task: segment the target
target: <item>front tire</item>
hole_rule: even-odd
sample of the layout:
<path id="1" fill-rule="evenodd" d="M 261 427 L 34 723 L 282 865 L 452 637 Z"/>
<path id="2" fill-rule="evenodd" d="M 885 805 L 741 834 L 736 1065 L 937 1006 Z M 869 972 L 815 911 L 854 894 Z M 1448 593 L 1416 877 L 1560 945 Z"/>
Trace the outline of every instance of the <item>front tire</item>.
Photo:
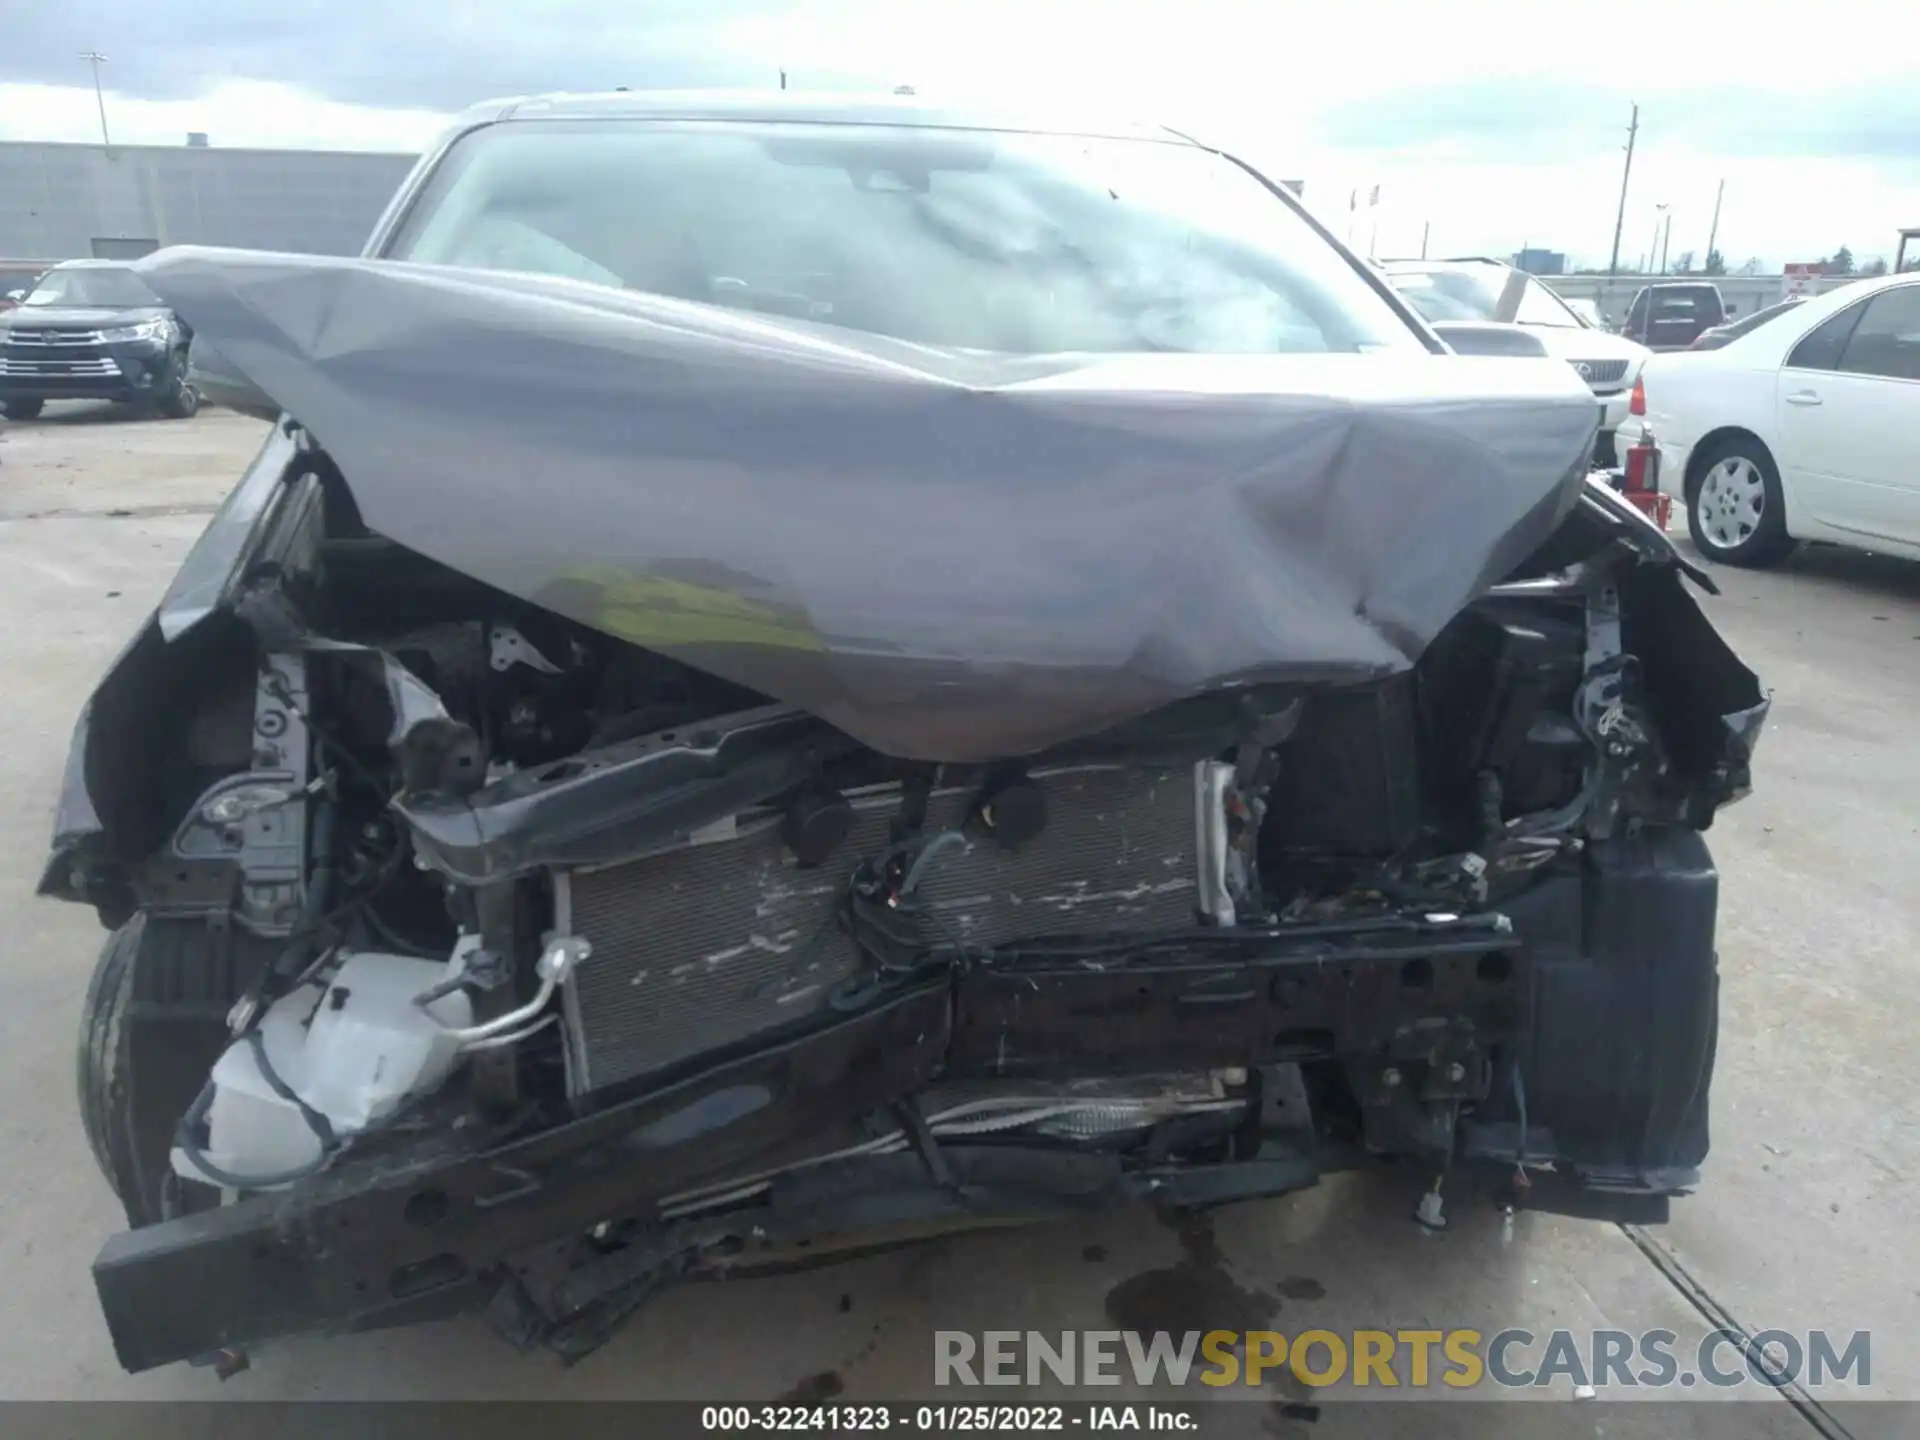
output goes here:
<path id="1" fill-rule="evenodd" d="M 101 1171 L 123 1206 L 139 1189 L 137 1162 L 132 1152 L 129 1117 L 126 1017 L 131 996 L 135 956 L 141 943 L 146 918 L 138 916 L 112 933 L 101 951 L 83 1001 L 77 1049 L 77 1089 L 83 1129 Z"/>
<path id="2" fill-rule="evenodd" d="M 184 372 L 184 361 L 180 367 L 180 372 L 166 393 L 159 400 L 157 408 L 163 417 L 175 419 L 188 419 L 196 414 L 200 404 L 199 392 L 189 383 Z"/>
<path id="3" fill-rule="evenodd" d="M 82 1124 L 91 1149 L 133 1228 L 156 1223 L 167 1214 L 173 1138 L 179 1121 L 195 1099 L 231 1038 L 227 1018 L 233 1004 L 278 953 L 281 943 L 216 930 L 200 918 L 151 916 L 142 910 L 108 937 L 81 1007 L 76 1079 Z M 182 1212 L 218 1201 L 215 1188 L 186 1180 L 175 1191 Z"/>
<path id="4" fill-rule="evenodd" d="M 42 413 L 45 401 L 38 398 L 8 400 L 0 405 L 6 417 L 11 420 L 27 421 L 37 419 Z"/>
<path id="5" fill-rule="evenodd" d="M 1777 468 L 1768 450 L 1752 437 L 1732 436 L 1715 443 L 1703 458 L 1699 481 L 1690 488 L 1687 511 L 1690 535 L 1697 549 L 1710 560 L 1731 565 L 1758 568 L 1776 563 L 1791 551 L 1795 543 L 1785 527 L 1784 505 Z"/>

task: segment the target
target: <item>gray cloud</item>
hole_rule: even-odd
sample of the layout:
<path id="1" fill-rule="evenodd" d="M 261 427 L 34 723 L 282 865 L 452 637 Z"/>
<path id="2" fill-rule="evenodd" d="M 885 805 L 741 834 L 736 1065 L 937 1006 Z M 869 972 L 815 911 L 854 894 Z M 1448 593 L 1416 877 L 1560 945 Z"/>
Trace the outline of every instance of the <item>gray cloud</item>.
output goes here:
<path id="1" fill-rule="evenodd" d="M 778 52 L 772 32 L 804 35 L 829 24 L 849 52 L 834 72 L 795 68 L 794 84 L 810 88 L 895 80 L 858 53 L 863 18 L 904 0 L 554 0 L 197 0 L 188 8 L 142 0 L 67 0 L 63 5 L 12 5 L 0 30 L 0 82 L 87 83 L 80 51 L 96 46 L 111 56 L 103 78 L 117 92 L 148 99 L 190 99 L 225 79 L 256 79 L 299 84 L 327 98 L 373 106 L 453 110 L 492 96 L 560 89 L 775 84 L 779 65 L 801 62 Z M 1920 84 L 1874 80 L 1809 101 L 1746 84 L 1736 75 L 1690 90 L 1639 96 L 1611 78 L 1586 82 L 1528 77 L 1447 81 L 1341 103 L 1317 117 L 1316 137 L 1343 148 L 1517 163 L 1565 161 L 1618 150 L 1630 101 L 1642 97 L 1643 138 L 1731 156 L 1862 158 L 1887 163 L 1920 163 Z M 1188 0 L 1189 24 L 1195 12 L 1208 0 Z"/>
<path id="2" fill-rule="evenodd" d="M 80 52 L 95 47 L 109 56 L 102 80 L 116 91 L 144 99 L 190 99 L 223 80 L 249 79 L 301 84 L 327 98 L 375 106 L 456 110 L 477 100 L 515 93 L 664 86 L 775 85 L 781 56 L 757 53 L 750 26 L 796 11 L 794 0 L 705 0 L 697 7 L 668 0 L 473 0 L 398 0 L 377 6 L 364 0 L 199 0 L 189 9 L 141 0 L 67 0 L 66 4 L 10 7 L 0 48 L 0 83 L 88 83 Z M 846 78 L 807 76 L 810 88 Z"/>
<path id="3" fill-rule="evenodd" d="M 1677 92 L 1637 96 L 1626 87 L 1524 77 L 1441 83 L 1343 104 L 1322 114 L 1315 129 L 1320 139 L 1345 148 L 1523 163 L 1576 160 L 1622 148 L 1631 103 L 1639 98 L 1642 144 L 1673 143 L 1728 157 L 1860 159 L 1887 163 L 1920 162 L 1920 88 L 1908 80 L 1871 82 L 1817 96 L 1787 95 L 1730 80 Z"/>

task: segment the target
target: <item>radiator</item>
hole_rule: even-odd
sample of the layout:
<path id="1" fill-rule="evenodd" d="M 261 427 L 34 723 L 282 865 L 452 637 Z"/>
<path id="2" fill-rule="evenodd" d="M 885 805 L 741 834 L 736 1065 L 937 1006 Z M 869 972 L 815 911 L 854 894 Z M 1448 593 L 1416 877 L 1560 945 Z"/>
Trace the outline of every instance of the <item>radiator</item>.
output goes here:
<path id="1" fill-rule="evenodd" d="M 591 956 L 571 973 L 564 994 L 569 1085 L 576 1094 L 652 1072 L 675 1062 L 807 1018 L 864 965 L 860 953 L 834 922 L 835 905 L 856 863 L 885 849 L 901 796 L 891 785 L 851 796 L 856 816 L 849 835 L 825 866 L 796 868 L 781 843 L 777 816 L 755 815 L 664 854 L 555 876 L 563 927 L 591 942 Z M 920 899 L 936 914 L 935 931 L 980 947 L 1052 935 L 1168 931 L 1194 924 L 1198 878 L 1197 795 L 1205 792 L 1192 771 L 1085 767 L 1036 773 L 1048 796 L 1045 831 L 1015 853 L 983 840 L 935 855 L 920 884 Z M 928 831 L 960 827 L 973 800 L 970 791 L 936 791 L 927 804 Z"/>

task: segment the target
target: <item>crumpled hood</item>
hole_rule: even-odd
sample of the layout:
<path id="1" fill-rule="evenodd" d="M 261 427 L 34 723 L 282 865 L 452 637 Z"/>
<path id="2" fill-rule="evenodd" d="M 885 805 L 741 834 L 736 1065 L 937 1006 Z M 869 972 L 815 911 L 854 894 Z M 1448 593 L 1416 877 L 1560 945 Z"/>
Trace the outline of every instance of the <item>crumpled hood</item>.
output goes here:
<path id="1" fill-rule="evenodd" d="M 1543 542 L 1580 494 L 1599 414 L 1565 363 L 1415 354 L 1230 356 L 1156 355 L 995 357 L 926 348 L 856 331 L 547 278 L 368 261 L 187 248 L 161 251 L 136 266 L 147 283 L 240 371 L 306 426 L 337 462 L 370 528 L 457 570 L 609 633 L 813 711 L 879 751 L 920 760 L 971 760 L 1029 754 L 1201 692 L 1256 681 L 1353 681 L 1406 669 L 1449 618 Z"/>

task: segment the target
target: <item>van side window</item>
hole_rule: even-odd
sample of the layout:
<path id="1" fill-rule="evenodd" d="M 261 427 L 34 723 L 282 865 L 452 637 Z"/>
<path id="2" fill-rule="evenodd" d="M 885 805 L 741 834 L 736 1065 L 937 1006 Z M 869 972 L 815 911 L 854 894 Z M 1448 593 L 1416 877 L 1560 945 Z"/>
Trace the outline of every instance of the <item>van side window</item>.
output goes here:
<path id="1" fill-rule="evenodd" d="M 1797 343 L 1787 358 L 1786 369 L 1837 370 L 1848 339 L 1866 307 L 1862 304 L 1855 304 L 1829 317 Z"/>

